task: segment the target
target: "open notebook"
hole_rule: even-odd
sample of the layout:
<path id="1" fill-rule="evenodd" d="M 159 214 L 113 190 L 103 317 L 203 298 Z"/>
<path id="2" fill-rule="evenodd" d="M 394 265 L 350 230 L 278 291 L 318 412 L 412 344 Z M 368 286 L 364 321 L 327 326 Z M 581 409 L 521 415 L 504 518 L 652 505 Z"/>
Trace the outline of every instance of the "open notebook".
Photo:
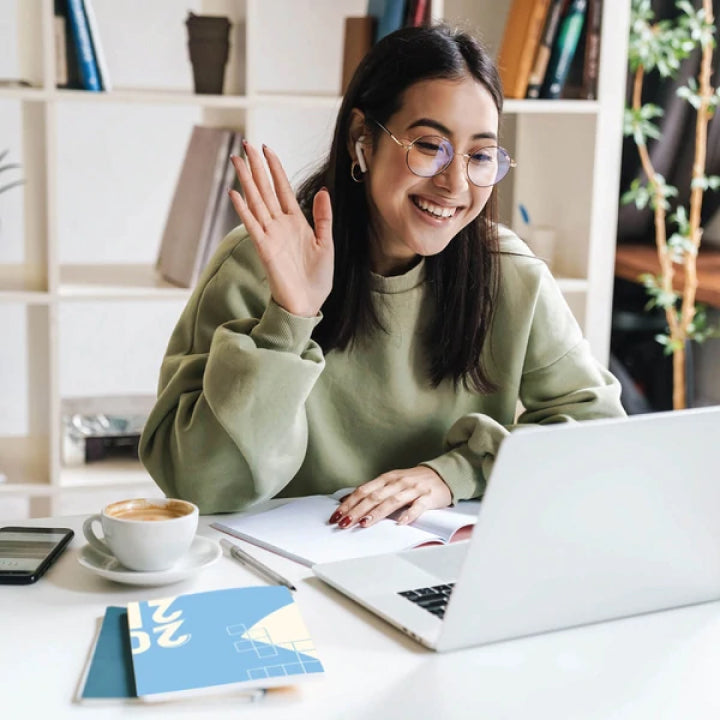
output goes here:
<path id="1" fill-rule="evenodd" d="M 311 566 L 317 563 L 393 552 L 431 544 L 443 544 L 457 540 L 468 539 L 478 513 L 479 501 L 465 501 L 452 508 L 427 511 L 411 525 L 398 525 L 394 519 L 385 519 L 367 528 L 357 527 L 345 529 L 329 524 L 328 519 L 339 504 L 339 498 L 348 491 L 340 491 L 332 496 L 317 495 L 299 498 L 269 510 L 252 514 L 231 515 L 212 524 L 213 528 L 277 553 L 302 564 Z"/>

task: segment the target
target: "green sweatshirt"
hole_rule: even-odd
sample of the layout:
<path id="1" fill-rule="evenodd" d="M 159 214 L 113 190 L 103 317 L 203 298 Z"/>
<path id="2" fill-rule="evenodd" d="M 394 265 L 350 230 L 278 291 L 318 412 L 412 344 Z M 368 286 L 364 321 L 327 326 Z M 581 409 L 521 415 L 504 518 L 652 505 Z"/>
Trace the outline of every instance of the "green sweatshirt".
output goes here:
<path id="1" fill-rule="evenodd" d="M 424 261 L 401 276 L 373 276 L 373 296 L 387 332 L 378 331 L 356 342 L 351 349 L 324 354 L 310 334 L 321 319 L 292 316 L 271 300 L 264 270 L 242 225 L 226 238 L 200 279 L 172 335 L 161 368 L 157 402 L 148 419 L 140 444 L 140 458 L 165 494 L 194 501 L 203 513 L 236 511 L 272 497 L 328 493 L 371 480 L 383 472 L 424 464 L 434 469 L 450 487 L 454 501 L 482 495 L 500 443 L 514 425 L 519 400 L 523 404 L 518 423 L 551 423 L 623 415 L 618 381 L 594 360 L 579 328 L 550 272 L 513 233 L 501 227 L 500 249 L 524 255 L 501 255 L 501 286 L 496 315 L 486 349 L 487 367 L 500 389 L 491 395 L 480 395 L 448 380 L 433 389 L 427 380 L 421 339 L 431 300 L 424 283 Z"/>

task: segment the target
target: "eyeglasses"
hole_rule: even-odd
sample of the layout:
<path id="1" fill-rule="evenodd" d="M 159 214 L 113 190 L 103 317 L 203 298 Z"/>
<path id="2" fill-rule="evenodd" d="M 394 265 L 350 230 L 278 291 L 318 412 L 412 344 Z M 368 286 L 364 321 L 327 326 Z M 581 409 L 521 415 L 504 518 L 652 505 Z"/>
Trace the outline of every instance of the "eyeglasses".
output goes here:
<path id="1" fill-rule="evenodd" d="M 453 144 L 445 137 L 432 135 L 422 136 L 409 143 L 404 143 L 382 124 L 376 120 L 369 118 L 390 136 L 395 143 L 406 150 L 406 163 L 412 174 L 426 178 L 433 177 L 445 171 L 451 164 L 456 154 L 465 159 L 467 176 L 470 182 L 477 187 L 491 187 L 502 180 L 516 163 L 504 148 L 497 146 L 480 147 L 469 153 L 456 153 Z"/>

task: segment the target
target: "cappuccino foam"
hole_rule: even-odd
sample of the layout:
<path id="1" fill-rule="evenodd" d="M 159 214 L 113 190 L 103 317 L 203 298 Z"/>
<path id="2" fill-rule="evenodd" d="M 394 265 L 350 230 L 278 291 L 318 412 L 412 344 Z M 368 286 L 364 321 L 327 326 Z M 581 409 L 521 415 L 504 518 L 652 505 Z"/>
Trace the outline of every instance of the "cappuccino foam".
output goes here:
<path id="1" fill-rule="evenodd" d="M 139 501 L 128 501 L 113 504 L 107 507 L 106 514 L 117 519 L 141 521 L 161 521 L 179 518 L 190 514 L 192 510 L 191 506 L 178 502 L 173 502 L 166 504 L 155 504 Z"/>

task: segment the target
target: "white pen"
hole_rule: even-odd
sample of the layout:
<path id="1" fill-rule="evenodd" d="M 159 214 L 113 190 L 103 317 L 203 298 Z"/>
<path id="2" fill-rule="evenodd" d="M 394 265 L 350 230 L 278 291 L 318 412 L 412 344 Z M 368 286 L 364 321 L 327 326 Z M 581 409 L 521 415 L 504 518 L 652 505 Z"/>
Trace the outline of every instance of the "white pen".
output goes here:
<path id="1" fill-rule="evenodd" d="M 296 591 L 296 587 L 288 580 L 247 553 L 236 545 L 224 538 L 220 538 L 220 542 L 221 546 L 227 549 L 233 558 L 242 564 L 253 569 L 270 581 L 276 584 L 284 586 L 292 591 Z"/>

